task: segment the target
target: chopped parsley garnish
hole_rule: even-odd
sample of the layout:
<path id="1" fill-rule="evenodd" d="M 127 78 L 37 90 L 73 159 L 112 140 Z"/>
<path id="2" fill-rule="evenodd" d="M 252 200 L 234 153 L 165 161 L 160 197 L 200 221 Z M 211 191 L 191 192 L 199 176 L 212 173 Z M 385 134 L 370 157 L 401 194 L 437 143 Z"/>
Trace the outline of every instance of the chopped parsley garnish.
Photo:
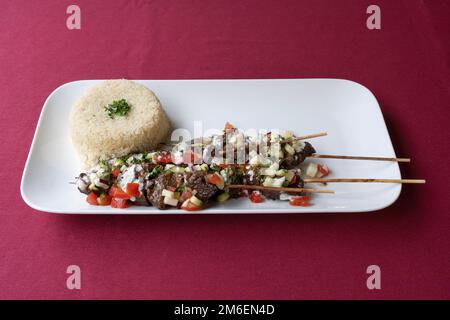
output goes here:
<path id="1" fill-rule="evenodd" d="M 162 167 L 160 166 L 156 166 L 149 174 L 148 178 L 151 179 L 156 178 L 162 171 Z"/>
<path id="2" fill-rule="evenodd" d="M 236 184 L 241 183 L 242 181 L 242 179 L 244 175 L 241 171 L 235 171 L 233 175 L 230 176 L 231 183 Z"/>
<path id="3" fill-rule="evenodd" d="M 120 99 L 122 100 L 115 100 L 110 104 L 109 105 L 104 107 L 105 111 L 107 112 L 109 117 L 112 119 L 119 116 L 126 116 L 129 111 L 131 107 L 128 102 L 124 99 Z"/>

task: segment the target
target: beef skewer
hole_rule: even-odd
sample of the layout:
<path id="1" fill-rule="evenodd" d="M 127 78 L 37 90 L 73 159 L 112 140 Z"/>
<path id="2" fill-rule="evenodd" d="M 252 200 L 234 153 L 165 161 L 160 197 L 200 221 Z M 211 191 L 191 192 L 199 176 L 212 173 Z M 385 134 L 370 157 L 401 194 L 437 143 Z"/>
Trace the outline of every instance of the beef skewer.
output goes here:
<path id="1" fill-rule="evenodd" d="M 81 192 L 88 194 L 88 202 L 94 204 L 102 204 L 109 194 L 113 201 L 121 200 L 124 205 L 131 202 L 154 206 L 164 210 L 167 206 L 178 207 L 184 201 L 180 207 L 189 211 L 200 209 L 203 203 L 216 196 L 219 201 L 241 196 L 243 191 L 253 190 L 252 195 L 263 195 L 270 199 L 286 200 L 290 198 L 306 198 L 295 194 L 314 193 L 335 193 L 331 190 L 311 189 L 304 188 L 304 183 L 351 182 L 421 183 L 414 180 L 370 179 L 323 179 L 329 174 L 326 166 L 310 163 L 306 171 L 307 179 L 302 179 L 298 167 L 306 158 L 323 156 L 330 157 L 355 158 L 369 160 L 374 158 L 386 160 L 386 158 L 374 157 L 358 157 L 323 155 L 316 155 L 315 150 L 309 142 L 300 142 L 300 140 L 327 135 L 324 132 L 296 138 L 292 133 L 287 135 L 269 134 L 263 136 L 261 140 L 250 140 L 249 137 L 244 137 L 246 152 L 249 156 L 243 164 L 222 164 L 223 156 L 228 147 L 227 142 L 231 142 L 236 161 L 236 152 L 237 136 L 228 136 L 225 144 L 221 135 L 211 137 L 207 149 L 217 152 L 218 157 L 212 156 L 220 162 L 208 162 L 203 153 L 199 164 L 194 165 L 197 155 L 190 149 L 173 148 L 173 152 L 161 151 L 131 155 L 121 159 L 117 158 L 102 162 L 94 169 L 87 173 L 82 173 L 77 179 L 77 186 Z M 272 158 L 258 145 L 258 149 L 250 151 L 250 143 L 262 143 L 281 150 L 281 156 Z M 241 140 L 244 136 L 235 129 L 228 128 L 227 133 L 236 132 Z M 186 150 L 189 160 L 185 161 Z M 271 148 L 270 152 L 273 156 L 275 151 Z M 122 207 L 119 202 L 118 207 Z"/>
<path id="2" fill-rule="evenodd" d="M 282 140 L 279 142 L 284 144 L 293 142 L 294 141 L 299 141 L 326 136 L 329 134 L 326 132 L 321 132 L 319 133 L 302 136 L 294 137 L 288 139 Z M 191 141 L 191 143 L 185 146 L 187 146 L 188 147 L 196 145 L 206 145 L 200 142 L 195 142 Z M 175 143 L 170 144 L 173 146 L 175 146 L 179 145 L 183 142 L 179 142 Z M 222 138 L 224 137 L 222 134 Z"/>
<path id="3" fill-rule="evenodd" d="M 407 158 L 381 157 L 377 156 L 352 156 L 340 155 L 318 154 L 316 152 L 312 145 L 306 142 L 304 144 L 300 151 L 299 146 L 293 147 L 296 142 L 314 138 L 326 136 L 328 132 L 321 132 L 319 133 L 297 137 L 293 136 L 286 139 L 282 139 L 277 142 L 281 145 L 281 150 L 285 150 L 289 151 L 285 158 L 285 164 L 289 167 L 294 167 L 303 162 L 307 158 L 341 159 L 344 160 L 356 160 L 379 161 L 383 161 L 403 163 L 409 163 L 411 160 Z M 187 145 L 184 145 L 184 148 L 195 146 L 201 146 L 212 147 L 211 143 L 197 143 L 194 141 Z M 235 129 L 227 129 L 225 133 L 229 134 L 235 132 L 240 133 Z M 216 137 L 220 136 L 223 141 L 224 139 L 224 135 L 217 135 L 210 138 L 211 142 Z M 247 138 L 244 145 L 247 151 L 249 148 L 249 142 Z M 225 154 L 225 150 L 222 151 L 221 157 Z M 265 136 L 270 138 L 271 134 L 270 133 Z M 178 143 L 174 146 L 179 146 L 183 143 Z M 225 140 L 224 142 L 224 150 L 226 147 Z M 269 142 L 270 145 L 273 142 Z"/>

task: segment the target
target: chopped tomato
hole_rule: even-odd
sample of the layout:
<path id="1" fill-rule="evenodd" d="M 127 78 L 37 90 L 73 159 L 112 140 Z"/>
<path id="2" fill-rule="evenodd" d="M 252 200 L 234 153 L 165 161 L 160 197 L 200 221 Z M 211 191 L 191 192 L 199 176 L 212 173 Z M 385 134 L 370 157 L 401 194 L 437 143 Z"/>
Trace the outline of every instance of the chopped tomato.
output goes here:
<path id="1" fill-rule="evenodd" d="M 262 194 L 258 191 L 253 191 L 249 196 L 250 201 L 252 201 L 254 203 L 259 203 L 263 202 L 263 198 Z"/>
<path id="2" fill-rule="evenodd" d="M 111 203 L 111 207 L 114 208 L 121 208 L 121 209 L 129 207 L 129 203 L 127 199 L 116 198 L 112 198 Z"/>
<path id="3" fill-rule="evenodd" d="M 113 186 L 112 186 L 108 194 L 114 198 L 126 199 L 130 199 L 130 195 L 129 195 L 121 189 L 117 187 Z"/>
<path id="4" fill-rule="evenodd" d="M 305 207 L 310 206 L 310 198 L 307 196 L 292 196 L 290 201 L 290 205 L 295 206 L 301 206 Z"/>
<path id="5" fill-rule="evenodd" d="M 117 189 L 117 187 L 113 185 L 109 190 L 108 194 L 111 196 L 113 196 L 115 192 L 115 189 Z"/>
<path id="6" fill-rule="evenodd" d="M 219 167 L 222 169 L 226 169 L 231 167 L 231 165 L 229 164 L 219 164 Z"/>
<path id="7" fill-rule="evenodd" d="M 95 193 L 91 192 L 87 197 L 86 201 L 91 205 L 97 205 L 99 204 L 97 200 L 98 198 L 98 197 Z"/>
<path id="8" fill-rule="evenodd" d="M 114 178 L 117 178 L 120 174 L 121 173 L 120 169 L 116 168 L 112 170 L 112 174 Z"/>
<path id="9" fill-rule="evenodd" d="M 234 129 L 234 127 L 231 123 L 227 122 L 226 122 L 225 126 L 225 130 L 232 129 Z"/>
<path id="10" fill-rule="evenodd" d="M 224 181 L 222 176 L 216 172 L 214 173 L 208 174 L 206 177 L 206 182 L 216 185 L 217 187 L 218 188 L 222 190 L 225 186 L 225 181 Z"/>
<path id="11" fill-rule="evenodd" d="M 172 160 L 172 156 L 170 152 L 161 152 L 160 154 L 156 156 L 156 162 L 160 164 L 168 164 L 173 162 Z"/>
<path id="12" fill-rule="evenodd" d="M 209 174 L 207 177 L 207 182 L 211 184 L 215 184 L 215 185 L 219 183 L 220 183 L 221 179 L 222 180 L 220 175 L 216 173 L 212 174 Z"/>
<path id="13" fill-rule="evenodd" d="M 112 197 L 105 193 L 102 193 L 97 199 L 98 204 L 102 206 L 106 206 L 111 204 Z"/>
<path id="14" fill-rule="evenodd" d="M 139 184 L 137 183 L 127 183 L 126 189 L 126 193 L 131 197 L 138 197 L 140 194 L 139 188 Z"/>
<path id="15" fill-rule="evenodd" d="M 175 192 L 176 190 L 176 188 L 172 186 L 167 186 L 166 189 L 172 192 Z"/>
<path id="16" fill-rule="evenodd" d="M 220 174 L 216 173 L 212 173 L 214 174 L 209 174 L 206 176 L 206 180 L 208 183 L 216 185 L 219 189 L 223 189 L 224 187 L 224 181 L 223 177 Z"/>
<path id="17" fill-rule="evenodd" d="M 325 177 L 329 175 L 329 170 L 327 166 L 325 165 L 318 164 L 317 169 L 318 167 L 318 171 L 320 174 L 320 178 Z"/>
<path id="18" fill-rule="evenodd" d="M 187 201 L 187 203 L 184 203 L 181 208 L 184 210 L 189 211 L 197 211 L 201 210 L 201 207 L 200 207 L 196 205 L 190 201 Z"/>
<path id="19" fill-rule="evenodd" d="M 192 196 L 192 191 L 190 190 L 185 190 L 181 195 L 180 200 L 183 201 L 187 200 L 188 199 Z"/>

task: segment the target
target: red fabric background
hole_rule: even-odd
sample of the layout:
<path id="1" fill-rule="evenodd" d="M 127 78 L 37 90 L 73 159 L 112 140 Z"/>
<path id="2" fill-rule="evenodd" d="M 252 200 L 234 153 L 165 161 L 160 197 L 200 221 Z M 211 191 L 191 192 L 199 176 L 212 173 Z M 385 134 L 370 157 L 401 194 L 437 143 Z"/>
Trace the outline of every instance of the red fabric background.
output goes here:
<path id="1" fill-rule="evenodd" d="M 365 26 L 367 6 L 373 1 L 342 0 L 244 1 L 99 1 L 87 0 L 65 1 L 2 1 L 0 5 L 0 178 L 0 298 L 243 298 L 301 299 L 306 298 L 450 298 L 450 222 L 448 182 L 449 100 L 449 1 L 428 0 L 376 1 L 382 10 L 382 31 L 370 31 Z M 428 185 L 405 187 L 399 200 L 391 207 L 373 214 L 236 216 L 65 216 L 35 212 L 22 201 L 19 190 L 21 176 L 41 108 L 48 94 L 59 85 L 72 80 L 121 77 L 136 79 L 286 78 L 330 77 L 351 79 L 369 87 L 379 99 L 398 155 L 411 157 L 414 161 L 402 167 L 404 176 L 426 178 Z M 65 25 L 67 5 L 77 3 L 82 9 L 82 31 L 68 31 Z M 378 264 L 382 271 L 382 291 L 369 291 L 366 287 L 366 266 Z M 82 271 L 82 291 L 66 290 L 66 266 L 78 264 Z"/>

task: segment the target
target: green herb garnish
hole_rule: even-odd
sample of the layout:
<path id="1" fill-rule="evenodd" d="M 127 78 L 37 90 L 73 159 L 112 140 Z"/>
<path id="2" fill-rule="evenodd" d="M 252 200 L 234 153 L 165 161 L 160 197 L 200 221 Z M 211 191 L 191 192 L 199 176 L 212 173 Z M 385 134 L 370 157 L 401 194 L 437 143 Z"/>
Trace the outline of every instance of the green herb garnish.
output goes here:
<path id="1" fill-rule="evenodd" d="M 156 178 L 162 171 L 162 167 L 160 166 L 156 166 L 149 174 L 148 178 L 151 179 Z"/>
<path id="2" fill-rule="evenodd" d="M 120 99 L 122 100 L 115 100 L 110 104 L 109 105 L 104 107 L 105 110 L 110 118 L 113 119 L 118 116 L 126 116 L 129 111 L 131 107 L 125 99 Z"/>

